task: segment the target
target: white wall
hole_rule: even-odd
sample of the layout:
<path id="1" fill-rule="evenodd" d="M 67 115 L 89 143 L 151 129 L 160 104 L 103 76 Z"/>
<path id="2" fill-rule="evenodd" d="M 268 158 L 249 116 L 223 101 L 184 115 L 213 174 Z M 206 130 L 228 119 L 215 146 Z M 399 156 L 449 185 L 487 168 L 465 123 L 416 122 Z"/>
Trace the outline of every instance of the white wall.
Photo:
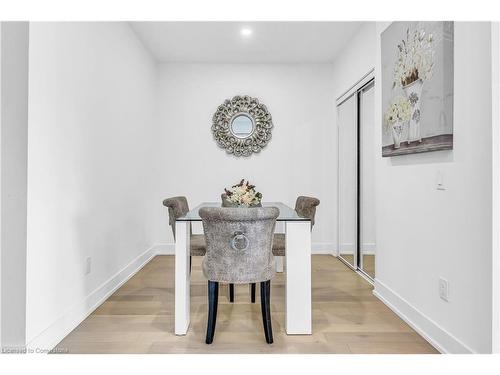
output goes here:
<path id="1" fill-rule="evenodd" d="M 0 340 L 3 347 L 24 347 L 26 336 L 26 245 L 27 175 L 28 115 L 28 34 L 29 26 L 27 22 L 1 22 L 0 55 L 1 77 L 0 92 L 1 106 L 0 129 L 0 222 L 1 278 L 1 333 Z"/>
<path id="2" fill-rule="evenodd" d="M 50 346 L 72 329 L 99 298 L 109 292 L 108 283 L 118 283 L 121 276 L 118 272 L 143 253 L 155 242 L 151 219 L 158 203 L 153 198 L 153 179 L 156 173 L 154 152 L 158 149 L 159 140 L 155 118 L 156 82 L 155 64 L 126 23 L 32 23 L 30 27 L 28 213 L 27 312 L 27 342 Z M 92 272 L 85 276 L 85 257 L 92 257 Z"/>
<path id="3" fill-rule="evenodd" d="M 281 201 L 294 206 L 297 195 L 313 195 L 321 200 L 313 233 L 313 249 L 333 253 L 336 240 L 336 141 L 334 95 L 334 87 L 332 83 L 332 66 L 328 64 L 297 64 L 293 65 L 273 64 L 266 65 L 250 64 L 225 65 L 221 64 L 161 64 L 159 68 L 159 92 L 160 124 L 164 132 L 162 138 L 162 178 L 157 195 L 157 203 L 167 196 L 186 195 L 192 208 L 203 201 L 219 200 L 224 187 L 229 186 L 243 178 L 249 179 L 263 195 L 265 201 Z M 218 147 L 211 134 L 211 124 L 213 113 L 224 100 L 238 94 L 246 94 L 256 97 L 267 106 L 273 118 L 274 127 L 271 142 L 259 153 L 247 158 L 236 158 Z M 173 237 L 168 224 L 166 209 L 159 207 L 157 215 L 160 243 L 173 243 Z"/>
<path id="4" fill-rule="evenodd" d="M 2 245 L 1 247 L 2 236 L 1 229 L 0 231 L 0 349 L 2 346 L 2 287 Z M 2 23 L 0 22 L 0 104 L 1 103 L 2 97 L 2 89 L 1 91 L 2 83 L 2 74 L 1 70 L 2 54 L 1 44 L 2 36 Z M 1 211 L 2 204 L 1 200 L 2 190 L 1 186 L 2 182 L 1 161 L 2 161 L 1 153 L 2 149 L 1 144 L 2 138 L 2 134 L 1 129 L 0 132 L 0 209 Z M 0 128 L 2 128 L 2 108 L 1 104 L 0 105 Z M 2 219 L 0 214 L 0 229 L 2 224 Z"/>
<path id="5" fill-rule="evenodd" d="M 339 97 L 371 70 L 375 68 L 376 48 L 375 30 L 376 24 L 373 22 L 366 22 L 355 35 L 351 40 L 347 41 L 345 46 L 333 64 L 334 92 L 335 98 Z"/>
<path id="6" fill-rule="evenodd" d="M 2 346 L 2 294 L 3 296 L 2 289 L 2 248 L 1 244 L 2 238 L 2 231 L 0 230 L 0 349 Z M 2 54 L 1 42 L 2 38 L 2 22 L 0 22 L 0 129 L 2 128 L 2 107 L 1 103 L 2 97 L 2 89 L 1 91 L 2 83 L 2 74 L 1 70 Z M 1 129 L 0 132 L 0 212 L 2 208 L 2 202 L 1 198 L 2 194 L 2 186 L 1 188 L 2 180 L 2 174 L 1 165 L 2 159 L 1 155 L 2 149 L 1 144 L 2 138 L 2 134 Z M 2 218 L 0 214 L 0 228 L 2 224 Z"/>
<path id="7" fill-rule="evenodd" d="M 493 163 L 492 167 L 493 183 L 493 220 L 492 224 L 493 238 L 492 271 L 492 336 L 492 352 L 496 353 L 500 353 L 500 235 L 499 231 L 500 217 L 500 137 L 500 37 L 500 22 L 492 22 L 491 40 L 492 56 L 492 101 L 492 141 Z"/>
<path id="8" fill-rule="evenodd" d="M 376 147 L 374 156 L 376 161 L 377 256 L 376 268 L 377 276 L 375 293 L 410 322 L 440 350 L 446 352 L 489 352 L 491 348 L 491 250 L 492 246 L 491 209 L 492 202 L 491 97 L 490 23 L 468 23 L 456 22 L 455 27 L 454 150 L 387 158 L 381 158 L 381 99 L 380 86 L 376 92 Z M 438 293 L 438 277 L 448 279 L 450 286 L 450 302 L 440 300 Z M 380 33 L 388 25 L 384 23 L 377 26 L 377 64 L 376 79 L 380 79 Z M 436 190 L 436 178 L 439 171 L 444 175 L 445 192 Z"/>

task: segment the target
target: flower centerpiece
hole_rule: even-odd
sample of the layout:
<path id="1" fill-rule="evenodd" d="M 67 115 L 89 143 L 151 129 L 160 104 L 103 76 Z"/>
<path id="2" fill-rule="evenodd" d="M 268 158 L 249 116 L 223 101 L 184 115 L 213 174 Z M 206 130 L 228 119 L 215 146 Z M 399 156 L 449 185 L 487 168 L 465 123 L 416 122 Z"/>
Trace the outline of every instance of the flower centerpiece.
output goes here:
<path id="1" fill-rule="evenodd" d="M 385 113 L 385 119 L 386 131 L 390 131 L 391 129 L 394 143 L 394 148 L 399 148 L 400 146 L 401 138 L 404 125 L 410 118 L 412 109 L 411 104 L 409 100 L 403 97 L 398 97 L 390 104 Z"/>
<path id="2" fill-rule="evenodd" d="M 394 76 L 393 87 L 401 87 L 410 102 L 412 109 L 411 118 L 408 135 L 408 144 L 412 141 L 422 141 L 420 133 L 420 124 L 421 110 L 420 106 L 423 83 L 432 77 L 434 64 L 434 39 L 432 33 L 426 34 L 425 30 L 416 30 L 411 33 L 408 28 L 406 34 L 406 39 L 401 41 L 398 45 L 398 58 L 394 68 Z"/>
<path id="3" fill-rule="evenodd" d="M 227 207 L 228 206 L 242 206 L 246 207 L 257 206 L 261 206 L 262 193 L 255 191 L 255 185 L 251 185 L 249 182 L 242 179 L 238 184 L 234 185 L 229 189 L 224 189 L 224 193 L 222 195 L 222 205 Z"/>

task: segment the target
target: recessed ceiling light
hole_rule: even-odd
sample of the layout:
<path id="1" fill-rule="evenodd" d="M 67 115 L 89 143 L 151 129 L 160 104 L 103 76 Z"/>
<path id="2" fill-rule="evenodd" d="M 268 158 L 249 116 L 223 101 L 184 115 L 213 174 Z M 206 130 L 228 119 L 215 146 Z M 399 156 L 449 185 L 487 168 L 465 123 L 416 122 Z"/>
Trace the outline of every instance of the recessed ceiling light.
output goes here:
<path id="1" fill-rule="evenodd" d="M 252 29 L 248 28 L 242 28 L 240 31 L 241 35 L 245 37 L 247 37 L 251 36 L 253 32 Z"/>

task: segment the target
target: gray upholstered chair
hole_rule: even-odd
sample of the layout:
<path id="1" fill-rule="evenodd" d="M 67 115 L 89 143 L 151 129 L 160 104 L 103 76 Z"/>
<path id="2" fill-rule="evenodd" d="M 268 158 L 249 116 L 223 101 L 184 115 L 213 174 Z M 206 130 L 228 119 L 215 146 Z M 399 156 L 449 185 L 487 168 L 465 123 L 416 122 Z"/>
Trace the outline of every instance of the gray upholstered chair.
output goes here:
<path id="1" fill-rule="evenodd" d="M 185 215 L 189 212 L 189 208 L 188 203 L 186 197 L 182 196 L 168 198 L 163 200 L 163 205 L 168 208 L 169 218 L 169 223 L 171 227 L 173 232 L 174 239 L 175 241 L 175 231 L 176 219 Z M 203 234 L 191 234 L 190 241 L 190 256 L 204 256 L 206 252 L 205 242 L 205 238 Z"/>
<path id="2" fill-rule="evenodd" d="M 311 219 L 311 231 L 313 227 L 315 222 L 315 218 L 316 208 L 320 203 L 318 199 L 313 197 L 299 196 L 296 201 L 295 210 L 299 216 Z M 285 256 L 285 233 L 277 233 L 274 235 L 273 248 L 273 256 Z"/>
<path id="3" fill-rule="evenodd" d="M 222 207 L 238 207 L 238 205 L 229 201 L 226 193 L 222 193 L 221 196 L 221 202 Z M 234 290 L 234 284 L 229 284 L 229 300 L 230 302 L 234 302 L 235 295 Z M 251 283 L 251 302 L 255 304 L 256 287 L 255 283 Z M 262 207 L 261 203 L 257 204 L 259 205 L 253 206 L 254 207 Z"/>
<path id="4" fill-rule="evenodd" d="M 276 220 L 280 212 L 276 207 L 256 208 L 226 208 L 206 207 L 200 209 L 199 214 L 202 219 L 206 242 L 207 252 L 203 262 L 203 272 L 208 281 L 209 308 L 206 341 L 207 344 L 211 344 L 215 333 L 218 299 L 218 287 L 220 282 L 239 284 L 260 282 L 261 306 L 264 329 L 267 344 L 273 342 L 270 310 L 270 280 L 275 276 L 274 259 L 272 255 L 272 243 Z"/>

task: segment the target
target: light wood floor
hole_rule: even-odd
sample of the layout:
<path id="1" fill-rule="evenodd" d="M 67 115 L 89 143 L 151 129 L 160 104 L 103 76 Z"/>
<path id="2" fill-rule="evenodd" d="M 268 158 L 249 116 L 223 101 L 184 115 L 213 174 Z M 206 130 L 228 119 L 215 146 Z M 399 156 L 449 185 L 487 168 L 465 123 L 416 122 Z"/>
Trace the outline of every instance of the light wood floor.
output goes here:
<path id="1" fill-rule="evenodd" d="M 372 288 L 369 284 L 334 257 L 327 255 L 314 255 L 313 260 L 313 336 L 287 336 L 284 331 L 284 277 L 282 273 L 273 280 L 271 296 L 274 344 L 266 345 L 262 327 L 259 294 L 255 304 L 250 303 L 248 285 L 236 286 L 236 300 L 233 305 L 227 301 L 225 287 L 220 290 L 219 307 L 214 343 L 210 346 L 204 343 L 207 314 L 207 287 L 201 271 L 201 258 L 193 258 L 191 297 L 191 326 L 187 336 L 177 336 L 173 335 L 174 321 L 174 256 L 157 256 L 117 291 L 64 339 L 58 345 L 58 349 L 66 349 L 71 353 L 436 353 L 438 352 L 383 304 L 372 295 Z"/>

